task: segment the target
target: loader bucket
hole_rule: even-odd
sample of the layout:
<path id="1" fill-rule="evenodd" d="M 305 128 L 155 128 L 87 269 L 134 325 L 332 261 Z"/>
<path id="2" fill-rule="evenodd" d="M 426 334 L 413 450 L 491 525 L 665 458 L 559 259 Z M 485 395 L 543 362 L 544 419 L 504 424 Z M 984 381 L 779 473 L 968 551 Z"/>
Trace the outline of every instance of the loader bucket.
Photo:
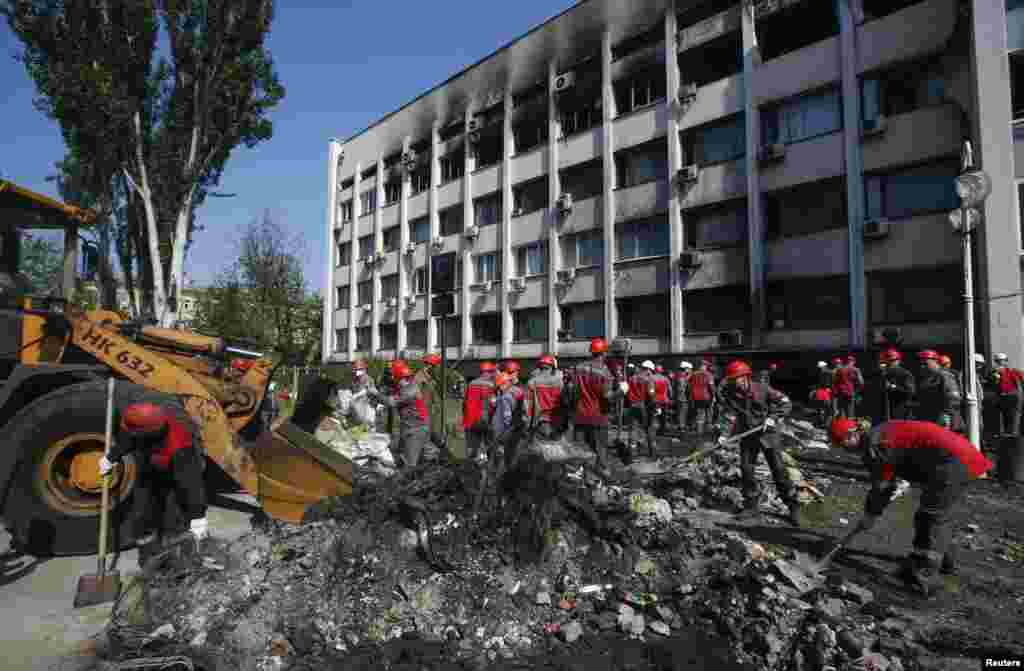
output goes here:
<path id="1" fill-rule="evenodd" d="M 351 495 L 353 491 L 353 466 L 352 462 L 291 422 L 286 421 L 260 435 L 256 442 L 253 454 L 259 474 L 257 492 L 250 492 L 257 496 L 264 511 L 275 519 L 296 523 L 301 523 L 308 508 L 326 498 Z"/>

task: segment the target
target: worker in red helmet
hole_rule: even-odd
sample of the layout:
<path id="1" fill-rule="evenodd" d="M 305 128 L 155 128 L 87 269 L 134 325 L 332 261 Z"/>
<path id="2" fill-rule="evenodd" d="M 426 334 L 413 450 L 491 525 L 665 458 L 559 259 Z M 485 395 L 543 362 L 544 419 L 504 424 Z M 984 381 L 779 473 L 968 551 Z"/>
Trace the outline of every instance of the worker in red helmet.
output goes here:
<path id="1" fill-rule="evenodd" d="M 633 451 L 637 448 L 636 432 L 638 427 L 645 438 L 648 455 L 654 457 L 656 452 L 653 416 L 657 406 L 656 368 L 652 361 L 646 359 L 641 365 L 639 371 L 635 373 L 628 379 L 626 401 L 628 409 L 624 421 L 629 435 L 628 446 L 629 456 L 627 460 L 631 459 Z"/>
<path id="2" fill-rule="evenodd" d="M 1000 418 L 1000 429 L 1003 436 L 1019 436 L 1022 408 L 1022 399 L 1024 399 L 1024 372 L 1010 366 L 1008 356 L 1004 353 L 995 353 L 993 357 L 990 378 L 995 387 Z"/>
<path id="3" fill-rule="evenodd" d="M 858 369 L 845 358 L 837 357 L 832 361 L 837 362 L 833 372 L 832 387 L 833 400 L 836 407 L 836 411 L 839 416 L 854 417 L 857 396 L 863 390 L 864 382 L 863 377 Z"/>
<path id="4" fill-rule="evenodd" d="M 574 420 L 577 432 L 582 434 L 584 442 L 595 452 L 597 459 L 597 467 L 605 476 L 609 476 L 607 451 L 609 435 L 609 413 L 611 401 L 617 396 L 624 396 L 628 391 L 628 385 L 625 381 L 615 385 L 614 377 L 605 363 L 609 345 L 604 338 L 593 338 L 590 345 L 591 359 L 575 367 L 571 374 L 577 398 L 575 407 Z"/>
<path id="5" fill-rule="evenodd" d="M 922 366 L 917 381 L 917 419 L 933 422 L 947 429 L 958 430 L 962 421 L 960 414 L 962 395 L 956 382 L 941 366 L 941 355 L 934 350 L 926 349 L 917 354 Z"/>
<path id="6" fill-rule="evenodd" d="M 405 360 L 394 360 L 390 369 L 392 379 L 396 386 L 394 395 L 386 395 L 375 390 L 368 391 L 368 396 L 396 412 L 399 420 L 399 437 L 396 450 L 403 468 L 407 469 L 416 467 L 428 446 L 429 440 L 429 411 L 418 384 L 414 380 L 414 374 Z"/>
<path id="7" fill-rule="evenodd" d="M 702 434 L 709 422 L 711 409 L 716 394 L 715 379 L 711 369 L 711 362 L 706 357 L 701 363 L 701 367 L 690 375 L 688 389 L 688 398 L 692 416 L 695 422 L 697 434 Z"/>
<path id="8" fill-rule="evenodd" d="M 777 422 L 791 413 L 792 403 L 785 394 L 769 386 L 753 382 L 751 368 L 745 361 L 735 360 L 727 366 L 725 383 L 721 389 L 722 417 L 720 421 L 721 441 L 727 440 L 728 436 L 741 433 L 762 425 L 765 430 L 742 439 L 740 443 L 740 463 L 744 504 L 740 516 L 751 521 L 759 518 L 759 489 L 755 469 L 759 455 L 763 452 L 779 495 L 788 508 L 788 520 L 794 527 L 800 524 L 800 508 L 795 485 L 790 478 L 781 456 L 781 447 L 778 434 L 774 430 Z"/>
<path id="9" fill-rule="evenodd" d="M 909 406 L 916 393 L 916 384 L 913 376 L 907 369 L 902 366 L 902 355 L 896 348 L 889 348 L 879 354 L 879 363 L 882 373 L 880 377 L 883 395 L 883 414 L 886 420 L 896 419 L 901 420 L 909 418 Z"/>
<path id="10" fill-rule="evenodd" d="M 138 544 L 146 553 L 161 541 L 188 528 L 200 541 L 209 534 L 204 478 L 205 458 L 198 448 L 191 421 L 181 405 L 168 397 L 159 400 L 134 402 L 120 411 L 114 440 L 108 455 L 99 460 L 100 475 L 106 476 L 112 473 L 126 455 L 132 454 L 137 474 L 135 493 L 137 510 L 143 511 L 134 529 Z"/>
<path id="11" fill-rule="evenodd" d="M 443 447 L 446 439 L 441 420 L 441 411 L 442 395 L 440 391 L 440 374 L 439 370 L 442 362 L 441 355 L 434 353 L 428 353 L 421 358 L 422 367 L 415 374 L 413 379 L 419 389 L 422 398 L 427 408 L 430 419 L 430 425 L 429 429 L 431 442 Z"/>
<path id="12" fill-rule="evenodd" d="M 657 424 L 657 435 L 664 435 L 667 429 L 669 411 L 673 399 L 672 392 L 672 385 L 670 380 L 665 374 L 662 366 L 656 364 L 653 375 L 655 386 L 655 412 L 653 418 Z"/>
<path id="13" fill-rule="evenodd" d="M 963 437 L 930 422 L 899 420 L 886 422 L 872 429 L 868 421 L 837 417 L 831 426 L 831 439 L 835 446 L 859 453 L 871 476 L 871 488 L 865 502 L 864 515 L 855 529 L 862 531 L 872 528 L 890 502 L 898 496 L 897 482 L 902 478 L 921 487 L 920 504 L 914 518 L 913 550 L 900 571 L 901 578 L 912 588 L 928 595 L 935 586 L 935 571 L 951 574 L 956 572 L 951 514 L 963 498 L 965 488 L 971 480 L 985 477 L 993 465 Z"/>
<path id="14" fill-rule="evenodd" d="M 496 392 L 495 377 L 497 372 L 495 364 L 489 361 L 484 361 L 479 365 L 480 375 L 467 385 L 463 405 L 463 428 L 466 438 L 466 459 L 476 459 L 487 458 L 484 454 L 484 446 L 489 435 L 493 410 L 493 398 Z"/>
<path id="15" fill-rule="evenodd" d="M 546 439 L 556 439 L 564 430 L 564 416 L 561 398 L 563 386 L 562 376 L 557 372 L 555 358 L 550 355 L 544 355 L 539 359 L 537 369 L 531 377 L 527 387 L 527 399 L 530 410 L 529 414 L 532 421 L 536 423 L 538 435 Z"/>

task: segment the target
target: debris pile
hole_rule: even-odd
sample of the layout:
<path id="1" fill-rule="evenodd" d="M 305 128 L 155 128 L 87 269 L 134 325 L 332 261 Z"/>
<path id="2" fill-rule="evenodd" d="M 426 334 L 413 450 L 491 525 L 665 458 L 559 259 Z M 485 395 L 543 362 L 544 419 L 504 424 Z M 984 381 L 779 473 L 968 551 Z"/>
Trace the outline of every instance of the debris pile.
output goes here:
<path id="1" fill-rule="evenodd" d="M 729 525 L 731 515 L 710 509 L 736 500 L 739 474 L 734 450 L 722 449 L 693 464 L 666 458 L 653 467 L 631 469 L 630 479 L 613 484 L 598 477 L 583 463 L 553 463 L 530 453 L 503 480 L 481 515 L 473 516 L 473 494 L 481 479 L 476 464 L 424 465 L 413 472 L 367 482 L 353 496 L 329 502 L 304 526 L 271 524 L 230 544 L 209 540 L 202 554 L 138 579 L 117 606 L 109 634 L 111 659 L 121 660 L 144 655 L 192 654 L 213 669 L 507 668 L 579 668 L 585 658 L 588 671 L 613 668 L 888 669 L 904 668 L 894 646 L 876 652 L 881 623 L 897 615 L 890 609 L 872 610 L 873 596 L 869 589 L 839 580 L 809 584 L 785 549 L 755 544 Z M 808 497 L 824 485 L 799 478 Z M 785 510 L 765 487 L 766 506 Z M 626 664 L 621 655 L 639 656 Z"/>

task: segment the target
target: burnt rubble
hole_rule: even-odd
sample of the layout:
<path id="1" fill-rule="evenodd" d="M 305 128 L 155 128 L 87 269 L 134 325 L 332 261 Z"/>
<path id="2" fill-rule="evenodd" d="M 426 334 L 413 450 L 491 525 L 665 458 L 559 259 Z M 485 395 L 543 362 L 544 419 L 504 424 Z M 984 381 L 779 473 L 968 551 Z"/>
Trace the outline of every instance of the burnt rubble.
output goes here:
<path id="1" fill-rule="evenodd" d="M 186 655 L 203 669 L 392 669 L 571 668 L 823 670 L 829 669 L 911 670 L 922 653 L 900 611 L 877 605 L 872 589 L 833 576 L 810 590 L 792 570 L 794 554 L 785 548 L 754 543 L 731 520 L 730 509 L 740 501 L 736 450 L 721 449 L 690 465 L 675 457 L 633 466 L 614 482 L 603 480 L 583 463 L 551 463 L 537 453 L 525 455 L 474 517 L 474 495 L 481 479 L 475 464 L 428 464 L 410 473 L 364 482 L 352 497 L 328 502 L 303 526 L 270 523 L 233 543 L 205 540 L 201 556 L 184 552 L 169 558 L 157 571 L 137 577 L 127 587 L 108 630 L 107 660 L 114 662 L 149 656 Z M 797 477 L 804 500 L 819 498 L 829 483 Z M 784 513 L 785 508 L 769 487 L 764 487 L 762 510 Z M 821 433 L 800 422 L 796 427 L 819 442 Z"/>

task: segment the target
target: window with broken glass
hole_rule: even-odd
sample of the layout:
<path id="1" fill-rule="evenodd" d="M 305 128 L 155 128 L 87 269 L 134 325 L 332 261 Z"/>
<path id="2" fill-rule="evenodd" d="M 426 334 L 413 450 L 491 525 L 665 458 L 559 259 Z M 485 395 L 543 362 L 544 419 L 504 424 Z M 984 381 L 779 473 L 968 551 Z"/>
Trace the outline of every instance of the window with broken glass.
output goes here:
<path id="1" fill-rule="evenodd" d="M 624 336 L 666 337 L 669 332 L 669 320 L 665 317 L 668 307 L 668 294 L 658 294 L 654 295 L 637 296 L 616 301 L 617 306 L 619 333 Z"/>
<path id="2" fill-rule="evenodd" d="M 603 302 L 577 303 L 561 306 L 562 325 L 570 332 L 572 338 L 581 339 L 605 336 L 605 329 L 604 306 Z"/>
<path id="3" fill-rule="evenodd" d="M 353 217 L 353 200 L 349 199 L 341 203 L 339 207 L 339 224 L 345 224 L 351 222 Z"/>
<path id="4" fill-rule="evenodd" d="M 548 205 L 548 180 L 546 176 L 513 186 L 513 216 L 521 216 L 538 210 L 545 209 Z"/>
<path id="5" fill-rule="evenodd" d="M 562 236 L 563 261 L 566 268 L 581 268 L 595 266 L 599 267 L 603 266 L 604 254 L 604 238 L 602 232 L 597 229 L 584 232 Z"/>
<path id="6" fill-rule="evenodd" d="M 460 149 L 441 158 L 440 162 L 441 168 L 441 181 L 444 183 L 460 179 L 465 175 L 465 164 L 464 149 Z"/>
<path id="7" fill-rule="evenodd" d="M 390 181 L 385 184 L 385 201 L 386 205 L 391 205 L 397 203 L 401 197 L 401 181 Z"/>
<path id="8" fill-rule="evenodd" d="M 603 194 L 603 164 L 599 158 L 588 162 L 576 164 L 562 170 L 560 176 L 560 185 L 562 192 L 571 194 L 574 201 L 579 201 Z"/>
<path id="9" fill-rule="evenodd" d="M 745 115 L 740 114 L 730 118 L 712 123 L 692 130 L 685 131 L 682 135 L 681 144 L 683 152 L 683 164 L 704 166 L 736 160 L 746 155 L 746 138 Z"/>
<path id="10" fill-rule="evenodd" d="M 472 316 L 471 323 L 474 343 L 479 344 L 499 344 L 501 341 L 501 315 L 497 313 L 485 313 Z"/>
<path id="11" fill-rule="evenodd" d="M 618 115 L 623 115 L 664 99 L 666 95 L 666 78 L 663 66 L 634 74 L 628 78 L 615 83 L 613 87 Z"/>

